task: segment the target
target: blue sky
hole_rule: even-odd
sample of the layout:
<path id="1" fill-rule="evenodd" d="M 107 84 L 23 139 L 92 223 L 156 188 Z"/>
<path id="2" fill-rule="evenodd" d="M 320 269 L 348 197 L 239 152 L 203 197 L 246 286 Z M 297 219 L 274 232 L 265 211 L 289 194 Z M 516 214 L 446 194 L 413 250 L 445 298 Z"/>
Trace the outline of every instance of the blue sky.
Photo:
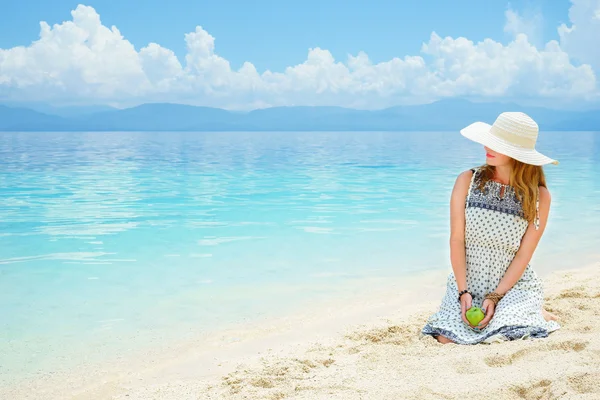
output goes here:
<path id="1" fill-rule="evenodd" d="M 461 97 L 489 100 L 522 98 L 543 104 L 553 100 L 598 102 L 596 77 L 600 62 L 600 54 L 586 48 L 600 39 L 600 0 L 510 1 L 381 1 L 211 1 L 88 1 L 78 8 L 78 2 L 64 0 L 44 1 L 21 0 L 4 2 L 0 16 L 0 101 L 28 101 L 43 88 L 43 100 L 54 103 L 96 103 L 122 105 L 151 101 L 172 101 L 232 108 L 251 108 L 278 105 L 341 105 L 362 108 L 374 108 L 406 103 L 425 102 L 447 97 Z M 36 45 L 31 44 L 40 38 L 40 20 L 49 24 L 47 37 Z M 74 20 L 73 9 L 80 16 L 74 27 L 64 22 Z M 63 29 L 55 29 L 53 24 L 64 24 Z M 549 41 L 559 47 L 546 48 Z M 109 31 L 113 25 L 118 29 L 117 33 Z M 26 46 L 22 54 L 17 46 Z"/>

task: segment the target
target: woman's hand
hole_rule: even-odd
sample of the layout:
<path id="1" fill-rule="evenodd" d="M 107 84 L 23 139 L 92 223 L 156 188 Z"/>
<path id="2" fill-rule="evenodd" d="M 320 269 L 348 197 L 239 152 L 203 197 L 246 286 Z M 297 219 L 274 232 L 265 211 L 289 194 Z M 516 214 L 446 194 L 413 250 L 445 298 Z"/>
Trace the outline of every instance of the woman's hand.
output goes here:
<path id="1" fill-rule="evenodd" d="M 466 317 L 466 311 L 471 308 L 472 304 L 472 297 L 470 293 L 466 293 L 461 296 L 460 300 L 461 306 L 461 314 L 463 322 L 468 325 L 472 328 L 474 328 L 474 326 L 470 324 Z"/>
<path id="2" fill-rule="evenodd" d="M 482 310 L 485 314 L 485 318 L 481 321 L 477 327 L 481 330 L 485 328 L 493 317 L 495 310 L 495 305 L 493 301 L 489 299 L 485 299 L 482 305 Z"/>

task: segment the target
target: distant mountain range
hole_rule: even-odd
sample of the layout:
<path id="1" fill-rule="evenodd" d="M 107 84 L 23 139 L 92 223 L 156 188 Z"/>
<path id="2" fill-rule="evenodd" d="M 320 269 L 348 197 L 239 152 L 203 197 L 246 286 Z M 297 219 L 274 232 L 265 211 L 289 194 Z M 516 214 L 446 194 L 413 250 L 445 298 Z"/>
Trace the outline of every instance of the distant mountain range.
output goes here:
<path id="1" fill-rule="evenodd" d="M 41 102 L 9 102 L 1 103 L 0 104 L 6 106 L 13 108 L 25 108 L 45 114 L 70 118 L 71 117 L 76 117 L 89 115 L 95 113 L 107 111 L 113 111 L 118 109 L 108 106 L 99 105 L 83 106 L 62 106 L 60 107 Z"/>
<path id="2" fill-rule="evenodd" d="M 247 113 L 227 111 L 223 109 L 164 103 L 145 104 L 126 109 L 116 109 L 103 106 L 58 108 L 38 103 L 25 107 L 21 104 L 0 105 L 0 131 L 394 131 L 457 130 L 475 121 L 493 122 L 499 113 L 506 111 L 523 111 L 536 120 L 542 130 L 555 130 L 570 131 L 587 130 L 600 131 L 600 110 L 580 112 L 555 110 L 537 107 L 525 107 L 514 104 L 494 103 L 474 103 L 464 100 L 453 99 L 422 105 L 400 106 L 379 110 L 358 110 L 339 107 L 277 107 L 255 110 Z"/>

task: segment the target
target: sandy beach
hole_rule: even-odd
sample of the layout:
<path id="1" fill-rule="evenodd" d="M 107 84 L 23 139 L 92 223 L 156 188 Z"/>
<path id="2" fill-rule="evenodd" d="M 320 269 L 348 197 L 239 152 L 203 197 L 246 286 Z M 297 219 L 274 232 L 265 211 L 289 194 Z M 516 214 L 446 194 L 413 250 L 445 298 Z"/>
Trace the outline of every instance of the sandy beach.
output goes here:
<path id="1" fill-rule="evenodd" d="M 135 361 L 129 360 L 94 370 L 83 370 L 76 373 L 52 375 L 20 385 L 0 389 L 0 398 L 21 399 L 276 399 L 476 399 L 485 398 L 518 399 L 600 399 L 600 262 L 583 268 L 555 272 L 543 277 L 548 310 L 559 316 L 562 328 L 545 339 L 472 346 L 442 345 L 429 337 L 420 337 L 419 332 L 427 316 L 437 308 L 446 271 L 434 272 L 420 278 L 419 290 L 393 296 L 391 292 L 362 299 L 351 305 L 333 304 L 314 314 L 296 316 L 246 328 L 205 338 L 156 353 L 147 353 Z M 405 306 L 417 301 L 416 293 L 428 293 L 435 301 L 421 302 L 416 306 Z"/>

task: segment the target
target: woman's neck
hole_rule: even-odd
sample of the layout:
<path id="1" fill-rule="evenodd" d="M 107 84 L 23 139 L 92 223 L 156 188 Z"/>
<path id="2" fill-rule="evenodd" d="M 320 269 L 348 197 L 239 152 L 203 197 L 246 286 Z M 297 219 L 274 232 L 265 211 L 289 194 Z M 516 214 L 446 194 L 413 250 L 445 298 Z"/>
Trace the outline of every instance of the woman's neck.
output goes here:
<path id="1" fill-rule="evenodd" d="M 512 168 L 511 166 L 496 166 L 495 168 L 494 166 L 495 172 L 494 180 L 498 181 L 503 184 L 508 184 L 510 183 L 510 179 Z"/>

